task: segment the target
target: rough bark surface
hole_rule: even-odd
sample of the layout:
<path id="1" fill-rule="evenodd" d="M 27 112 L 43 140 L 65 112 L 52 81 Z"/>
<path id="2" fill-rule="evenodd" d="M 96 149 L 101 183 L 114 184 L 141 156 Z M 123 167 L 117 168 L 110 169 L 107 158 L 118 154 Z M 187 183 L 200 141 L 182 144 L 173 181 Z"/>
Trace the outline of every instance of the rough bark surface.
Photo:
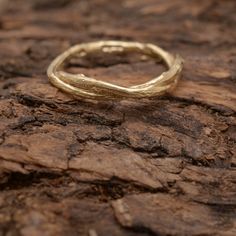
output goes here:
<path id="1" fill-rule="evenodd" d="M 236 231 L 236 66 L 236 14 L 236 2 L 232 0 L 192 0 L 124 0 L 120 1 L 98 0 L 16 0 L 12 1 L 0 0 L 0 7 L 0 160 L 0 235 L 25 236 L 58 235 L 120 236 L 125 235 L 219 235 L 236 236 Z M 105 102 L 96 102 L 77 100 L 59 91 L 49 83 L 45 72 L 51 60 L 70 46 L 77 43 L 93 41 L 103 39 L 115 39 L 130 40 L 157 44 L 174 53 L 179 53 L 185 60 L 185 67 L 183 77 L 175 91 L 171 94 L 158 99 L 135 101 Z M 108 57 L 95 55 L 82 62 L 75 58 L 68 69 L 82 72 L 95 77 L 125 85 L 142 82 L 163 71 L 162 66 L 151 61 L 140 61 L 127 56 L 113 55 Z"/>

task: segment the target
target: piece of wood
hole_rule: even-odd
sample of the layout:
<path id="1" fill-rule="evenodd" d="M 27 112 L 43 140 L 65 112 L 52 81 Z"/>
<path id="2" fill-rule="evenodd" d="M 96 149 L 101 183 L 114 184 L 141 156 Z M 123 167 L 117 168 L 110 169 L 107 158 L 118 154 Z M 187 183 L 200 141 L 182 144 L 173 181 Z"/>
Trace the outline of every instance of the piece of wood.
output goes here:
<path id="1" fill-rule="evenodd" d="M 235 14 L 236 4 L 234 0 L 187 1 L 131 0 L 116 1 L 100 0 L 79 1 L 63 0 L 5 1 L 1 0 L 0 8 L 0 150 L 0 235 L 21 235 L 25 236 L 58 235 L 120 236 L 125 235 L 135 236 L 158 235 L 213 235 L 236 236 L 236 229 L 236 48 Z M 173 53 L 178 53 L 186 60 L 183 77 L 175 91 L 163 97 L 149 100 L 112 102 L 107 100 L 101 102 L 77 100 L 59 91 L 49 83 L 46 74 L 47 67 L 53 58 L 74 44 L 104 39 L 119 39 L 154 43 Z M 93 55 L 85 60 L 73 59 L 68 70 L 83 73 L 107 81 L 124 85 L 131 85 L 146 81 L 164 70 L 162 66 L 151 61 L 140 61 L 137 55 L 118 55 Z"/>

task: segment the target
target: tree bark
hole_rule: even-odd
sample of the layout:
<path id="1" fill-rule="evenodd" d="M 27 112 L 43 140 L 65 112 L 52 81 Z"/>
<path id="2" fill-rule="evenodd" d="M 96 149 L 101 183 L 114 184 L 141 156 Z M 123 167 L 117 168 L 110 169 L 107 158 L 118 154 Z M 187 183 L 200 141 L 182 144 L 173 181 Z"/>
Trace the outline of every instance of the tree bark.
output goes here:
<path id="1" fill-rule="evenodd" d="M 0 235 L 21 235 L 25 236 L 58 235 L 118 236 L 123 235 L 223 235 L 232 236 L 236 235 L 236 69 L 236 30 L 236 2 L 232 0 L 189 1 L 185 0 L 124 0 L 120 1 L 94 0 L 73 1 L 69 0 L 16 0 L 8 1 L 0 0 L 0 7 L 0 149 Z M 159 98 L 134 101 L 94 101 L 78 100 L 60 91 L 49 83 L 46 74 L 47 67 L 53 58 L 75 43 L 112 39 L 155 43 L 173 53 L 179 53 L 185 60 L 183 77 L 175 90 L 170 94 Z M 151 61 L 139 61 L 136 56 L 118 55 L 94 55 L 81 62 L 75 58 L 70 64 L 68 70 L 85 73 L 96 78 L 125 85 L 140 83 L 161 73 L 163 69 L 161 65 Z"/>

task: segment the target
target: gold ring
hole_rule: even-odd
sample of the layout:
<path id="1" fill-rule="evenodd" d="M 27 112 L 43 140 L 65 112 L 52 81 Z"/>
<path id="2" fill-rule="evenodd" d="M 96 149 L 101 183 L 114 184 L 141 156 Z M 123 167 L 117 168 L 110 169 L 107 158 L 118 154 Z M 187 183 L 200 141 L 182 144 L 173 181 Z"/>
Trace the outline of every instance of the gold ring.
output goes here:
<path id="1" fill-rule="evenodd" d="M 179 78 L 180 78 L 183 65 L 183 59 L 178 55 L 172 55 L 159 47 L 152 44 L 146 44 L 135 42 L 109 41 L 100 41 L 89 43 L 79 44 L 72 47 L 54 59 L 48 68 L 47 73 L 50 81 L 53 85 L 62 90 L 75 96 L 92 99 L 114 99 L 137 98 L 155 97 L 169 91 L 175 87 Z M 138 52 L 155 59 L 162 60 L 168 69 L 167 71 L 145 83 L 138 85 L 127 87 L 120 86 L 92 78 L 87 77 L 82 74 L 73 74 L 63 71 L 63 66 L 73 55 L 78 54 L 81 58 L 84 57 L 90 53 L 100 51 L 105 53 L 122 52 Z"/>

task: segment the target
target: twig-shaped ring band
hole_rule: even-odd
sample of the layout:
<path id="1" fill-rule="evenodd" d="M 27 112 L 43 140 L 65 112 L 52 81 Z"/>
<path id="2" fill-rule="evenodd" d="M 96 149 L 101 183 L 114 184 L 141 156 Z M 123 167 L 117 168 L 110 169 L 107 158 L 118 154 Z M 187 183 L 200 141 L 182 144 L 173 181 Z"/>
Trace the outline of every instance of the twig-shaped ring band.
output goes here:
<path id="1" fill-rule="evenodd" d="M 107 41 L 100 41 L 98 42 L 86 43 L 73 46 L 53 60 L 48 68 L 47 73 L 50 81 L 53 85 L 66 92 L 76 96 L 92 99 L 114 99 L 137 98 L 141 98 L 158 96 L 173 89 L 180 77 L 183 66 L 183 59 L 178 55 L 172 55 L 159 47 L 152 44 L 146 44 L 135 42 Z M 81 57 L 85 57 L 87 54 L 101 51 L 105 53 L 122 52 L 138 52 L 156 59 L 162 59 L 167 67 L 167 71 L 145 83 L 138 85 L 127 87 L 120 86 L 92 78 L 87 77 L 82 74 L 73 74 L 63 71 L 63 66 L 73 55 L 77 54 Z"/>

